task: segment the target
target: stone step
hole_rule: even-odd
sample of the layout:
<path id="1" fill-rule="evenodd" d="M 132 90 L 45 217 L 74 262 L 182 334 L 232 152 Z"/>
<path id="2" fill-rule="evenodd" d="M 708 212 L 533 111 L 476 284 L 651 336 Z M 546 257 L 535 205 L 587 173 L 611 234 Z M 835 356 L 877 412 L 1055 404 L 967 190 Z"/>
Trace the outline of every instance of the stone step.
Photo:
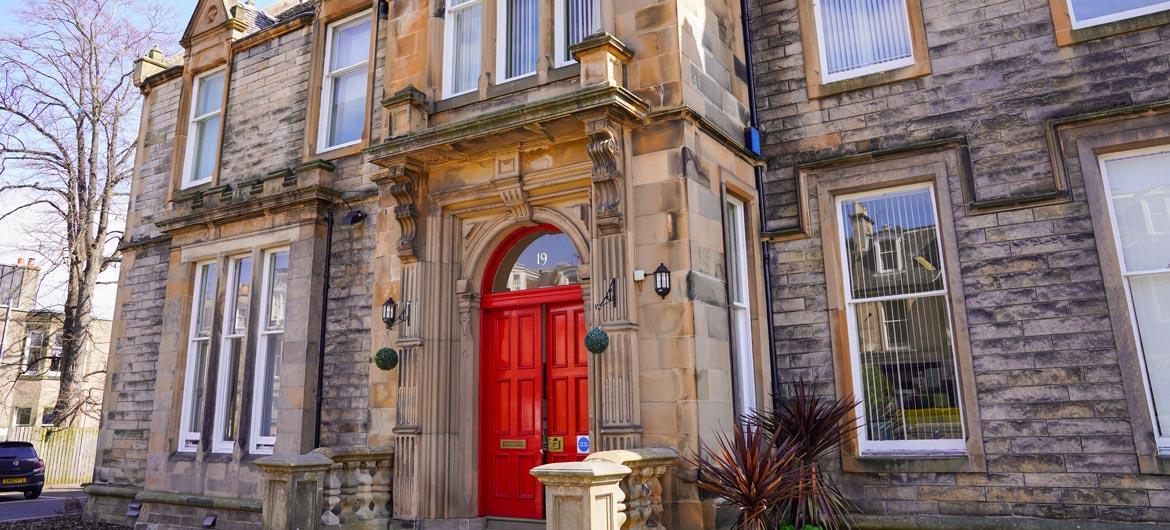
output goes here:
<path id="1" fill-rule="evenodd" d="M 511 518 L 489 517 L 486 520 L 486 530 L 544 530 L 546 527 L 546 522 L 542 520 L 516 519 Z"/>

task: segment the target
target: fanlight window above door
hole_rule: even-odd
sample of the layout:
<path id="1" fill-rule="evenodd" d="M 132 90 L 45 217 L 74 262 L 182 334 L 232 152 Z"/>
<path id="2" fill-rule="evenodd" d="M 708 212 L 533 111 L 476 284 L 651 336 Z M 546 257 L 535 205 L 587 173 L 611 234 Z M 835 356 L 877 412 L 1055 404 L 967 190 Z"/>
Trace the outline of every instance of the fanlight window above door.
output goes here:
<path id="1" fill-rule="evenodd" d="M 492 292 L 511 292 L 576 284 L 579 280 L 578 272 L 581 260 L 576 248 L 568 236 L 559 232 L 549 230 L 533 232 L 522 237 L 511 246 L 504 256 L 495 272 L 492 284 Z"/>

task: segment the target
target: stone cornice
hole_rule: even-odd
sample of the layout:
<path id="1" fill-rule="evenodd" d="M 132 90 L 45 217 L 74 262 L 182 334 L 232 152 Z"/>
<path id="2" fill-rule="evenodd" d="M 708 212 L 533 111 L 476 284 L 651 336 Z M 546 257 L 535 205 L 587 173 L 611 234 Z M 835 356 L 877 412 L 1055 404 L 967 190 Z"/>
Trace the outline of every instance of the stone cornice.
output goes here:
<path id="1" fill-rule="evenodd" d="M 391 164 L 393 159 L 405 156 L 419 156 L 434 148 L 462 141 L 489 137 L 503 131 L 520 128 L 526 125 L 569 117 L 582 111 L 607 107 L 612 108 L 629 120 L 637 122 L 643 121 L 649 106 L 631 92 L 621 87 L 605 86 L 578 91 L 527 105 L 521 105 L 483 115 L 476 118 L 451 123 L 394 138 L 365 150 L 365 158 L 367 162 L 385 166 Z"/>
<path id="2" fill-rule="evenodd" d="M 323 208 L 340 202 L 341 194 L 335 190 L 318 186 L 308 186 L 280 193 L 227 204 L 207 209 L 195 208 L 186 208 L 170 212 L 169 216 L 160 216 L 149 220 L 162 231 L 169 234 L 189 228 L 213 224 L 221 224 L 254 217 L 268 212 L 292 209 L 305 206 Z"/>

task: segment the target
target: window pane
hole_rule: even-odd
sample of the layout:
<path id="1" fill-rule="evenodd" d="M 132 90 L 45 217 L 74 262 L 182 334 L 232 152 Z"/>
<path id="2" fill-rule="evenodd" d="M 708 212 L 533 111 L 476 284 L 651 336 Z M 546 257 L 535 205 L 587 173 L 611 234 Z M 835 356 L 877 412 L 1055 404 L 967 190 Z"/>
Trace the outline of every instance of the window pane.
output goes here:
<path id="1" fill-rule="evenodd" d="M 1137 272 L 1170 268 L 1170 167 L 1170 151 L 1108 160 L 1104 162 L 1114 214 L 1120 239 L 1120 246 L 1126 272 Z"/>
<path id="2" fill-rule="evenodd" d="M 854 299 L 937 291 L 944 288 L 935 214 L 930 189 L 918 189 L 910 191 L 894 191 L 842 203 L 841 220 L 845 234 L 845 249 Z M 897 267 L 899 252 L 903 266 Z"/>
<path id="3" fill-rule="evenodd" d="M 17 408 L 16 411 L 16 425 L 21 426 L 27 426 L 31 424 L 32 418 L 32 408 Z"/>
<path id="4" fill-rule="evenodd" d="M 331 102 L 328 145 L 335 146 L 356 141 L 361 139 L 364 127 L 364 113 L 366 96 L 367 76 L 367 68 L 362 68 L 332 79 L 332 98 Z"/>
<path id="5" fill-rule="evenodd" d="M 251 258 L 247 257 L 238 260 L 235 265 L 233 284 L 233 292 L 234 296 L 228 334 L 233 335 L 245 333 L 247 326 L 251 295 L 250 283 L 252 275 L 251 266 Z"/>
<path id="6" fill-rule="evenodd" d="M 743 232 L 743 212 L 738 204 L 731 202 L 726 202 L 726 217 L 725 221 L 727 244 L 727 265 L 728 283 L 730 287 L 731 301 L 742 304 L 747 302 L 745 279 L 741 277 L 741 271 L 744 267 L 745 257 L 741 253 L 744 247 Z"/>
<path id="7" fill-rule="evenodd" d="M 195 161 L 190 179 L 193 182 L 210 179 L 213 175 L 217 161 L 218 146 L 219 142 L 220 116 L 216 115 L 210 118 L 197 122 L 196 127 Z"/>
<path id="8" fill-rule="evenodd" d="M 223 362 L 223 368 L 226 372 L 225 377 L 220 379 L 225 386 L 223 391 L 226 398 L 225 402 L 219 404 L 223 409 L 221 430 L 223 440 L 231 441 L 236 439 L 236 423 L 237 383 L 237 372 L 238 360 L 242 352 L 244 341 L 244 337 L 238 337 L 227 340 L 228 347 L 224 353 L 227 357 Z"/>
<path id="9" fill-rule="evenodd" d="M 1156 428 L 1162 437 L 1170 436 L 1170 377 L 1165 376 L 1170 370 L 1170 274 L 1155 274 L 1133 277 L 1129 280 L 1141 345 L 1145 361 L 1153 404 Z"/>
<path id="10" fill-rule="evenodd" d="M 578 270 L 580 259 L 575 246 L 565 234 L 557 232 L 540 232 L 528 236 L 517 242 L 504 257 L 493 281 L 493 292 L 505 292 L 574 284 L 578 282 Z"/>
<path id="11" fill-rule="evenodd" d="M 1096 0 L 1071 0 L 1073 20 L 1080 21 L 1120 14 L 1134 10 L 1138 11 L 1128 16 L 1135 16 L 1151 11 L 1170 9 L 1170 3 L 1165 0 L 1112 0 L 1108 1 Z"/>
<path id="12" fill-rule="evenodd" d="M 949 328 L 946 296 L 939 295 L 898 301 L 895 305 L 871 302 L 855 304 L 856 330 L 860 355 L 860 371 L 866 414 L 867 441 L 962 439 L 957 386 Z M 891 309 L 884 314 L 906 319 L 902 321 L 887 322 L 882 320 L 883 309 Z"/>
<path id="13" fill-rule="evenodd" d="M 535 72 L 539 45 L 539 32 L 538 27 L 539 17 L 537 0 L 507 0 L 507 49 L 506 53 L 507 63 L 506 77 L 511 78 Z"/>
<path id="14" fill-rule="evenodd" d="M 465 8 L 449 11 L 448 16 L 453 17 L 452 27 L 453 33 L 451 40 L 454 49 L 451 50 L 452 70 L 451 90 L 455 93 L 461 93 L 474 89 L 478 84 L 478 78 L 480 74 L 481 52 L 481 36 L 482 24 L 481 20 L 482 4 L 476 3 Z M 458 5 L 467 3 L 462 1 Z"/>
<path id="15" fill-rule="evenodd" d="M 272 330 L 283 329 L 284 325 L 288 276 L 288 251 L 281 251 L 270 255 L 269 262 L 269 276 L 268 307 L 266 313 L 267 319 L 265 329 Z"/>
<path id="16" fill-rule="evenodd" d="M 265 350 L 265 370 L 261 394 L 262 398 L 260 428 L 260 436 L 274 436 L 277 432 L 277 414 L 276 405 L 280 387 L 279 373 L 282 351 L 282 333 L 265 335 L 261 339 L 266 341 Z"/>
<path id="17" fill-rule="evenodd" d="M 193 117 L 198 117 L 217 111 L 222 107 L 224 74 L 222 71 L 215 74 L 203 77 L 198 80 L 197 95 L 195 110 L 192 114 Z"/>
<path id="18" fill-rule="evenodd" d="M 912 57 L 912 47 L 905 0 L 819 0 L 819 19 L 826 70 L 829 75 Z"/>
<path id="19" fill-rule="evenodd" d="M 567 49 L 573 45 L 582 41 L 586 37 L 600 31 L 600 3 L 596 0 L 563 0 L 566 2 L 565 19 L 566 34 L 564 56 L 567 60 L 571 60 L 572 56 Z"/>
<path id="20" fill-rule="evenodd" d="M 215 301 L 215 294 L 217 279 L 216 264 L 210 263 L 202 266 L 201 282 L 196 293 L 197 298 L 194 306 L 196 313 L 195 337 L 209 337 L 211 333 Z"/>
<path id="21" fill-rule="evenodd" d="M 334 72 L 350 66 L 365 62 L 368 58 L 370 46 L 370 21 L 366 19 L 358 23 L 333 31 L 329 65 L 329 71 Z"/>
<path id="22" fill-rule="evenodd" d="M 190 355 L 194 355 L 194 362 L 188 365 L 194 370 L 192 377 L 192 391 L 190 403 L 191 409 L 187 412 L 188 424 L 186 430 L 190 432 L 199 432 L 201 429 L 206 376 L 209 340 L 201 340 L 192 342 Z"/>

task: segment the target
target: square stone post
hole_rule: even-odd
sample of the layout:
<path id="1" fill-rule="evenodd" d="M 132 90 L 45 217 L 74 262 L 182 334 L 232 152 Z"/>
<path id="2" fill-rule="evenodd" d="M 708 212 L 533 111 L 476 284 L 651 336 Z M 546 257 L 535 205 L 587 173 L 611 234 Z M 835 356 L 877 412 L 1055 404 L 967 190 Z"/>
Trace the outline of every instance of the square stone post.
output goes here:
<path id="1" fill-rule="evenodd" d="M 606 461 L 586 461 L 548 464 L 534 468 L 529 472 L 544 485 L 545 495 L 546 528 L 553 530 L 620 530 L 625 520 L 625 495 L 618 484 L 631 473 L 630 467 Z"/>
<path id="2" fill-rule="evenodd" d="M 263 530 L 320 530 L 322 526 L 323 492 L 325 476 L 335 462 L 321 453 L 310 453 L 305 455 L 283 456 L 268 456 L 256 460 L 256 465 L 263 471 L 262 526 Z"/>

